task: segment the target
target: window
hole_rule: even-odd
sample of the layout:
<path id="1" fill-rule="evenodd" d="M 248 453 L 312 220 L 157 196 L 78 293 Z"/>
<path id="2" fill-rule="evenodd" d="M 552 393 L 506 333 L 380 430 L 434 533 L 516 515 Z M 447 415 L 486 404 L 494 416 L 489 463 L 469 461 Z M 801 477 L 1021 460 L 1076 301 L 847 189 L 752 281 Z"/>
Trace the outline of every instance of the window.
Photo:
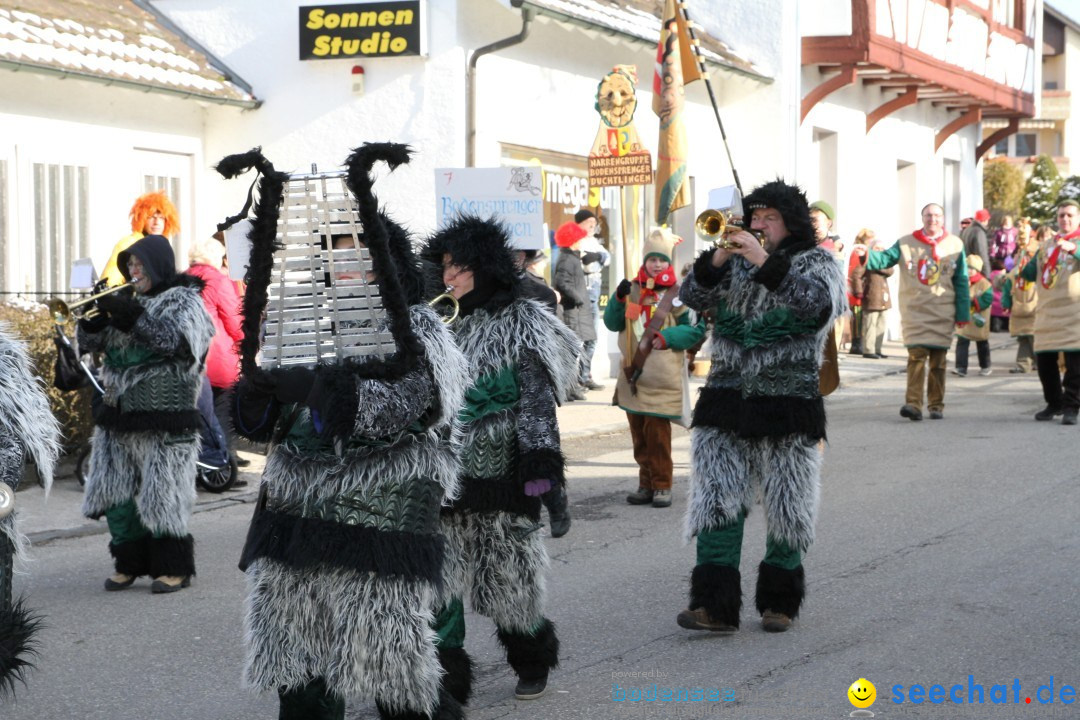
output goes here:
<path id="1" fill-rule="evenodd" d="M 82 166 L 34 163 L 32 168 L 33 188 L 35 289 L 39 292 L 59 293 L 68 291 L 68 276 L 72 260 L 89 255 L 88 210 L 88 167 Z"/>
<path id="2" fill-rule="evenodd" d="M 996 155 L 1001 155 L 1003 156 L 1008 155 L 1009 140 L 1010 139 L 1006 138 L 997 142 L 994 147 L 994 151 Z"/>
<path id="3" fill-rule="evenodd" d="M 1012 156 L 1019 157 L 1024 157 L 1036 155 L 1036 135 L 1033 133 L 1020 133 L 1015 136 L 1015 150 Z"/>

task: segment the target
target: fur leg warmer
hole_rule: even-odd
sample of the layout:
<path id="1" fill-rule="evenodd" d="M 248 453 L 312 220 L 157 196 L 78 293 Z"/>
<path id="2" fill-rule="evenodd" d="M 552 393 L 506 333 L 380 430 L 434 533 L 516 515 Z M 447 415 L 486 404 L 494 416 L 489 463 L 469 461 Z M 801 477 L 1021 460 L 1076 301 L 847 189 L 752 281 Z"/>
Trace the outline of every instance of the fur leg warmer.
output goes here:
<path id="1" fill-rule="evenodd" d="M 691 575 L 690 609 L 703 608 L 712 620 L 738 628 L 742 603 L 741 580 L 740 572 L 737 568 L 721 565 L 703 564 L 695 567 Z"/>
<path id="2" fill-rule="evenodd" d="M 194 550 L 194 544 L 192 535 L 181 537 L 149 538 L 149 574 L 155 578 L 164 576 L 183 577 L 195 575 Z"/>
<path id="3" fill-rule="evenodd" d="M 135 540 L 118 544 L 110 542 L 109 547 L 110 553 L 114 559 L 114 565 L 116 572 L 131 576 L 142 576 L 150 573 L 150 535 Z"/>
<path id="4" fill-rule="evenodd" d="M 551 621 L 545 618 L 538 630 L 531 634 L 513 632 L 498 628 L 497 636 L 507 653 L 507 660 L 521 680 L 531 680 L 546 677 L 550 669 L 558 666 L 559 641 L 557 637 L 555 627 Z"/>
<path id="5" fill-rule="evenodd" d="M 440 691 L 438 706 L 431 715 L 410 710 L 393 711 L 382 704 L 377 703 L 380 720 L 465 720 L 465 711 L 461 704 L 445 690 Z"/>
<path id="6" fill-rule="evenodd" d="M 440 663 L 445 673 L 442 679 L 442 687 L 447 692 L 461 705 L 467 704 L 471 696 L 473 679 L 473 662 L 464 648 L 438 648 L 438 654 Z"/>
<path id="7" fill-rule="evenodd" d="M 803 565 L 800 565 L 791 571 L 762 562 L 759 566 L 755 601 L 758 612 L 762 613 L 767 609 L 784 614 L 791 618 L 796 618 L 805 595 L 805 582 Z"/>
<path id="8" fill-rule="evenodd" d="M 16 682 L 25 682 L 25 674 L 35 666 L 27 658 L 37 654 L 37 644 L 34 637 L 41 624 L 41 619 L 30 612 L 21 601 L 17 601 L 9 608 L 0 610 L 0 697 L 13 696 Z"/>

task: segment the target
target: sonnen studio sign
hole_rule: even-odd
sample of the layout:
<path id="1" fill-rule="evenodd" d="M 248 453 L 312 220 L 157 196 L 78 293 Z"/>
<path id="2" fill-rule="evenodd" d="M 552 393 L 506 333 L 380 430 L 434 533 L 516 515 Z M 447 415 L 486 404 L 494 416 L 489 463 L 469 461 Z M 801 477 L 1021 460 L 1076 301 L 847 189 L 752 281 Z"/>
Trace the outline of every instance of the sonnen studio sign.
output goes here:
<path id="1" fill-rule="evenodd" d="M 300 25 L 300 60 L 366 57 L 417 56 L 422 54 L 422 0 L 399 0 L 401 1 L 330 5 L 305 6 L 299 7 Z"/>

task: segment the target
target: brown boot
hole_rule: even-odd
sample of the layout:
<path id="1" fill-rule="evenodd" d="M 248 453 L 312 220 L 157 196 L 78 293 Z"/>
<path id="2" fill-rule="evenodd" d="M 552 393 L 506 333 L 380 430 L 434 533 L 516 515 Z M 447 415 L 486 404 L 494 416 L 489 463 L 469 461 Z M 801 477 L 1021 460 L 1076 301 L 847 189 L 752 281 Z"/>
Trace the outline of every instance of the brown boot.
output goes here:
<path id="1" fill-rule="evenodd" d="M 189 587 L 190 583 L 190 576 L 179 577 L 177 576 L 162 576 L 154 579 L 151 586 L 151 590 L 153 594 L 171 593 Z"/>
<path id="2" fill-rule="evenodd" d="M 687 629 L 698 630 L 705 630 L 720 634 L 731 634 L 737 631 L 738 627 L 711 619 L 705 609 L 700 607 L 695 609 L 687 609 L 680 612 L 677 617 L 677 622 L 679 626 Z"/>
<path id="3" fill-rule="evenodd" d="M 792 619 L 788 616 L 782 613 L 767 609 L 762 614 L 762 626 L 765 631 L 770 632 L 785 632 L 792 626 Z"/>

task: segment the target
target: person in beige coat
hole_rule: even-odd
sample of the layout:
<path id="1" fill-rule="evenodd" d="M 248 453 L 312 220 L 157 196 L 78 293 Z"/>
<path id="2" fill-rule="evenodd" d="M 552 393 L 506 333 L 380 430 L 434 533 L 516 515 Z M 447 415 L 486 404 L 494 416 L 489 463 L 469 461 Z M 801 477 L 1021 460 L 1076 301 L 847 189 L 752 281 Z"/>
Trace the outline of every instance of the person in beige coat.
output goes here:
<path id="1" fill-rule="evenodd" d="M 944 211 L 940 205 L 932 203 L 925 206 L 921 212 L 923 227 L 901 238 L 888 250 L 870 255 L 867 261 L 867 271 L 880 270 L 899 264 L 901 268 L 899 294 L 903 339 L 908 351 L 906 403 L 900 408 L 900 415 L 914 421 L 922 421 L 923 385 L 925 379 L 927 403 L 931 420 L 943 418 L 947 353 L 951 345 L 954 327 L 970 321 L 969 281 L 963 241 L 944 230 Z"/>
<path id="2" fill-rule="evenodd" d="M 655 507 L 670 507 L 673 470 L 671 451 L 671 421 L 684 425 L 684 401 L 688 396 L 688 381 L 684 351 L 698 343 L 704 336 L 704 321 L 693 323 L 687 308 L 676 298 L 652 340 L 643 367 L 633 383 L 624 371 L 619 373 L 613 403 L 626 412 L 631 432 L 635 459 L 639 465 L 639 488 L 626 499 L 633 505 L 651 504 Z M 644 261 L 633 281 L 624 279 L 605 308 L 604 322 L 608 329 L 619 334 L 623 369 L 631 365 L 647 326 L 656 315 L 666 295 L 679 292 L 677 274 L 672 266 L 673 248 L 681 240 L 664 227 L 652 231 L 644 246 Z"/>

